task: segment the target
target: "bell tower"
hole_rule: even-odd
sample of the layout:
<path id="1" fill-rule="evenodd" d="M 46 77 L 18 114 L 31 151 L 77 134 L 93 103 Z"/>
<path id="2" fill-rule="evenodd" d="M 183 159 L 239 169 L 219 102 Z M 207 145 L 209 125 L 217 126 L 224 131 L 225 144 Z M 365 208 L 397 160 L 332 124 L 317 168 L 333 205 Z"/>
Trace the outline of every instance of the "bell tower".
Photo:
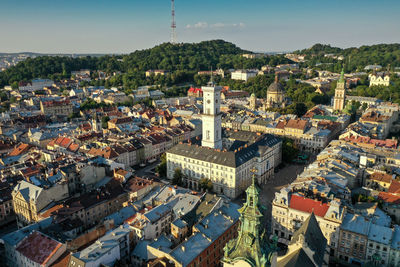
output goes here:
<path id="1" fill-rule="evenodd" d="M 335 88 L 334 105 L 334 110 L 341 111 L 344 109 L 345 105 L 346 84 L 346 80 L 344 78 L 344 70 L 342 69 L 341 75 L 339 81 L 338 79 L 336 90 Z"/>

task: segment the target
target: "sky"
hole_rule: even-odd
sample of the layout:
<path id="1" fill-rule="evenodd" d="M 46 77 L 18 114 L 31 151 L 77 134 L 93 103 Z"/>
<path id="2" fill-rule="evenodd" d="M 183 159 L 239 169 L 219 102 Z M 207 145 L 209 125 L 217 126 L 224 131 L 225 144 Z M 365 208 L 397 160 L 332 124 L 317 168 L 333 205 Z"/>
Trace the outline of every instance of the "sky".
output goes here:
<path id="1" fill-rule="evenodd" d="M 400 43 L 400 0 L 394 0 L 260 0 L 256 1 L 250 0 L 175 0 L 177 42 L 196 42 L 215 39 L 222 39 L 233 43 L 244 49 L 261 52 L 279 52 L 307 48 L 316 43 L 330 44 L 341 48 L 382 43 Z M 139 49 L 149 48 L 170 40 L 171 8 L 171 0 L 4 0 L 0 0 L 0 52 L 83 53 L 129 53 Z"/>

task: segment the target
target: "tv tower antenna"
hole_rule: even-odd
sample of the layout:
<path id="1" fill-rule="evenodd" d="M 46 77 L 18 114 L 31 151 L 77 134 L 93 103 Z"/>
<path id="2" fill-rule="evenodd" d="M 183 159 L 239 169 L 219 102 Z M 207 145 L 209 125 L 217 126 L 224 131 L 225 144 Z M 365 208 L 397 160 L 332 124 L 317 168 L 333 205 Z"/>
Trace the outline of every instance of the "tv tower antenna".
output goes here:
<path id="1" fill-rule="evenodd" d="M 170 42 L 173 44 L 176 44 L 176 30 L 175 13 L 175 9 L 174 0 L 171 0 L 171 14 L 172 18 L 171 19 L 171 38 Z"/>

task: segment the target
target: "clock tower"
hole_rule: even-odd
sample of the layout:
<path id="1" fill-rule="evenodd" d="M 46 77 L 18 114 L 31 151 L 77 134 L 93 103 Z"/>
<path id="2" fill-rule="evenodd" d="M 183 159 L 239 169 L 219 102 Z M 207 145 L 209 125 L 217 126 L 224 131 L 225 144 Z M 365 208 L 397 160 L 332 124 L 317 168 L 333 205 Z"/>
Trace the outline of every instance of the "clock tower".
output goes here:
<path id="1" fill-rule="evenodd" d="M 202 146 L 218 149 L 222 149 L 221 117 L 220 108 L 220 97 L 222 88 L 220 86 L 216 86 L 211 82 L 206 86 L 202 86 L 203 96 L 203 104 L 202 127 Z"/>

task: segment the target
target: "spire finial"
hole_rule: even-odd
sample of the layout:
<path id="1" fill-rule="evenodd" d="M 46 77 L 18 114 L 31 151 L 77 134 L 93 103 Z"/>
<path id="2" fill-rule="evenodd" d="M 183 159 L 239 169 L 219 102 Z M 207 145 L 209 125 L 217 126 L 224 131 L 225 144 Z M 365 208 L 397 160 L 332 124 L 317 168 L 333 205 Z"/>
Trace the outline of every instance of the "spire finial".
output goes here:
<path id="1" fill-rule="evenodd" d="M 256 182 L 256 174 L 257 170 L 254 168 L 252 169 L 251 170 L 252 174 L 253 172 L 252 179 L 252 185 L 255 186 Z"/>
<path id="2" fill-rule="evenodd" d="M 344 65 L 343 65 L 340 77 L 340 81 L 339 79 L 340 82 L 344 82 Z"/>
<path id="3" fill-rule="evenodd" d="M 278 83 L 278 74 L 275 74 L 275 83 Z"/>
<path id="4" fill-rule="evenodd" d="M 211 64 L 210 71 L 210 75 L 211 73 L 210 80 L 210 84 L 213 85 L 214 85 L 213 76 L 213 71 L 212 66 Z"/>

